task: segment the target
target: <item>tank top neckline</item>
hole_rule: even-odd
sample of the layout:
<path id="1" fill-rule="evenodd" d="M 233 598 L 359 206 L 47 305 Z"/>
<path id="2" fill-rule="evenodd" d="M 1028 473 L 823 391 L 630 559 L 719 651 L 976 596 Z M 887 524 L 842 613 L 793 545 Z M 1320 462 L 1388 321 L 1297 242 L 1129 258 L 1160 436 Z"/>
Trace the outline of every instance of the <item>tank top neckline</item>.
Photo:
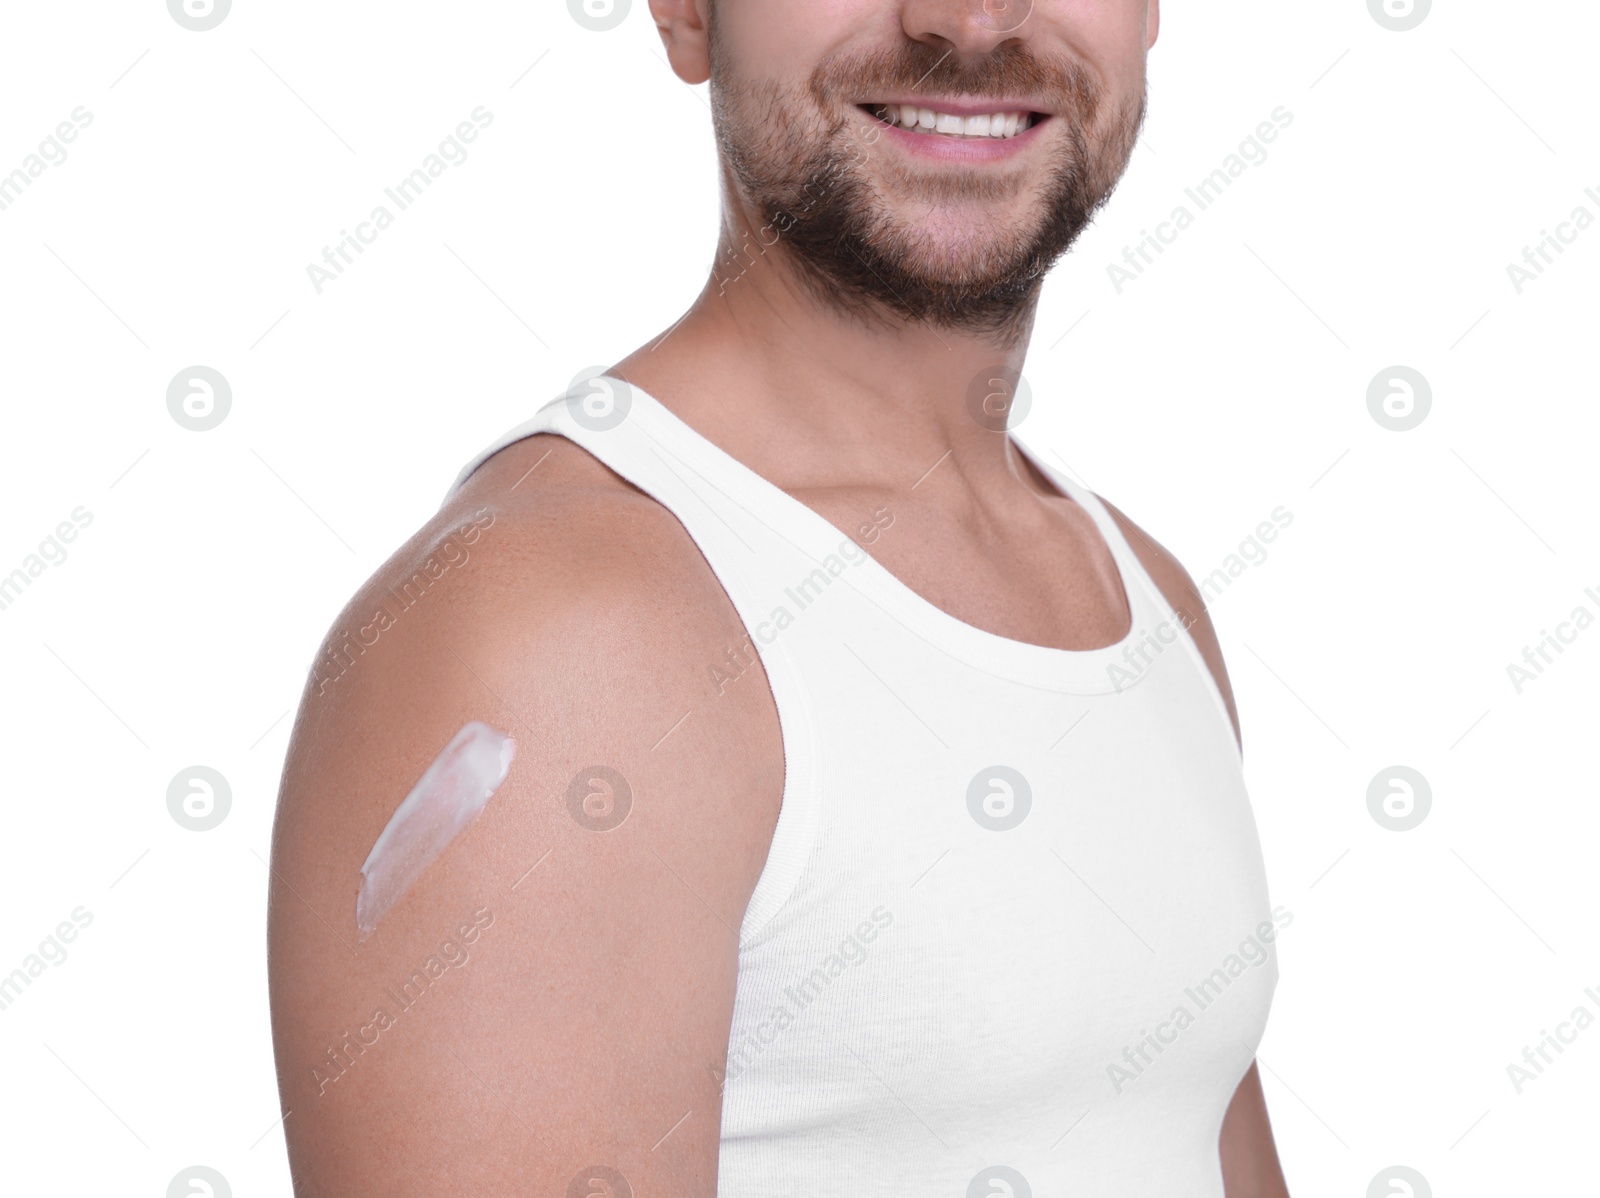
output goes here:
<path id="1" fill-rule="evenodd" d="M 844 565 L 837 575 L 903 625 L 950 656 L 993 675 L 1046 691 L 1093 695 L 1126 691 L 1145 676 L 1140 655 L 1129 650 L 1166 617 L 1148 589 L 1153 586 L 1113 519 L 1094 495 L 1050 466 L 1012 434 L 1012 443 L 1058 491 L 1088 513 L 1112 558 L 1128 614 L 1127 631 L 1112 644 L 1086 649 L 1067 649 L 1014 639 L 973 625 L 944 610 L 910 587 L 839 527 L 718 446 L 638 385 L 606 374 L 606 380 L 621 384 L 631 399 L 627 418 L 712 488 L 820 565 L 831 556 L 842 560 L 841 547 L 855 542 L 857 559 Z M 567 419 L 565 397 L 553 402 L 560 430 L 590 449 L 604 444 L 606 432 L 586 431 Z"/>

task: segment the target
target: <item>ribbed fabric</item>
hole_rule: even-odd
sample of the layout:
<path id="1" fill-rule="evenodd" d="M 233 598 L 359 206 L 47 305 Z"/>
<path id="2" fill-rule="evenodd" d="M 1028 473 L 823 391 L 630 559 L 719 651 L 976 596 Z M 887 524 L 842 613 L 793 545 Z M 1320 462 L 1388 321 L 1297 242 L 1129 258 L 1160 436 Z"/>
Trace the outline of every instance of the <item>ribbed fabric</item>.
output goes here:
<path id="1" fill-rule="evenodd" d="M 485 450 L 460 473 L 456 486 L 499 448 L 540 431 L 564 435 L 662 504 L 684 525 L 728 594 L 760 654 L 779 714 L 787 774 L 774 839 L 741 928 L 737 988 L 723 1100 L 718 1194 L 734 1198 L 913 1198 L 1092 1194 L 1097 1198 L 1223 1198 L 1217 1139 L 1225 1110 L 1260 1041 L 1278 972 L 1260 847 L 1225 706 L 1194 642 L 1097 498 L 1019 445 L 1041 472 L 1090 514 L 1118 565 L 1133 622 L 1125 639 L 1107 648 L 1073 652 L 1014 641 L 961 622 L 911 591 L 839 529 L 725 453 L 640 389 L 610 381 L 622 404 L 608 414 L 561 396 Z"/>

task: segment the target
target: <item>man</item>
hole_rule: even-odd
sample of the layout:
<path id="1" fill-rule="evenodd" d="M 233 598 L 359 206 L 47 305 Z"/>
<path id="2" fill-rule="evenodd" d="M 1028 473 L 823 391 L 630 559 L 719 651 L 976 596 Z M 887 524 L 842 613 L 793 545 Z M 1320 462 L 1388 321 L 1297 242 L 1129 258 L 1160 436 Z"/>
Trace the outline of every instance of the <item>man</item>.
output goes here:
<path id="1" fill-rule="evenodd" d="M 1153 0 L 650 0 L 672 68 L 688 84 L 711 80 L 726 205 L 714 275 L 690 312 L 652 343 L 553 402 L 470 464 L 440 512 L 355 597 L 319 656 L 294 732 L 275 833 L 271 927 L 273 1015 L 290 1158 L 304 1194 L 1038 1195 L 1076 1193 L 1267 1198 L 1285 1193 L 1253 1058 L 1276 977 L 1273 916 L 1239 769 L 1236 719 L 1215 636 L 1184 569 L 1124 517 L 1020 447 L 1004 430 L 1044 275 L 1115 186 L 1144 117 L 1145 57 L 1158 29 Z"/>

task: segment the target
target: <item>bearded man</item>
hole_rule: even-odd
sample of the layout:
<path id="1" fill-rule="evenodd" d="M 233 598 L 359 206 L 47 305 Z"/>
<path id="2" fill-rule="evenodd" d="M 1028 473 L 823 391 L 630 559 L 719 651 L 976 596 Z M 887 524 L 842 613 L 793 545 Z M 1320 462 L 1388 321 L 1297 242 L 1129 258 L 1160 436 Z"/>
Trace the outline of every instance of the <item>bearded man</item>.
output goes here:
<path id="1" fill-rule="evenodd" d="M 1277 1198 L 1285 1194 L 1254 1058 L 1278 974 L 1274 940 L 1293 915 L 1271 905 L 1240 762 L 1236 712 L 1215 635 L 1187 573 L 1150 536 L 1013 436 L 1024 361 L 1043 279 L 1111 193 L 1140 131 L 1158 0 L 649 0 L 671 67 L 686 84 L 710 81 L 724 208 L 715 266 L 697 302 L 655 340 L 556 396 L 466 464 L 440 511 L 350 602 L 312 668 L 284 776 L 273 854 L 270 985 L 286 1135 L 301 1194 L 819 1196 L 1088 1195 L 1098 1198 Z"/>

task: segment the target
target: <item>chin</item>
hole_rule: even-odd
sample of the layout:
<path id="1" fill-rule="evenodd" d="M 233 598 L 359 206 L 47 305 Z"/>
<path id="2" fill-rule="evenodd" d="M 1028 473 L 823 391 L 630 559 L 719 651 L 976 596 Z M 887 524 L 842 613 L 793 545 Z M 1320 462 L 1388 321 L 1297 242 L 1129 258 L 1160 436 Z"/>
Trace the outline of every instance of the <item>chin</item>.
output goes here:
<path id="1" fill-rule="evenodd" d="M 942 284 L 964 286 L 990 279 L 997 275 L 996 265 L 1016 258 L 1031 241 L 1031 229 L 1019 229 L 1012 223 L 988 218 L 968 220 L 945 216 L 935 225 L 902 225 L 879 246 L 886 251 L 892 246 L 897 251 L 887 256 L 897 258 L 908 272 Z"/>

